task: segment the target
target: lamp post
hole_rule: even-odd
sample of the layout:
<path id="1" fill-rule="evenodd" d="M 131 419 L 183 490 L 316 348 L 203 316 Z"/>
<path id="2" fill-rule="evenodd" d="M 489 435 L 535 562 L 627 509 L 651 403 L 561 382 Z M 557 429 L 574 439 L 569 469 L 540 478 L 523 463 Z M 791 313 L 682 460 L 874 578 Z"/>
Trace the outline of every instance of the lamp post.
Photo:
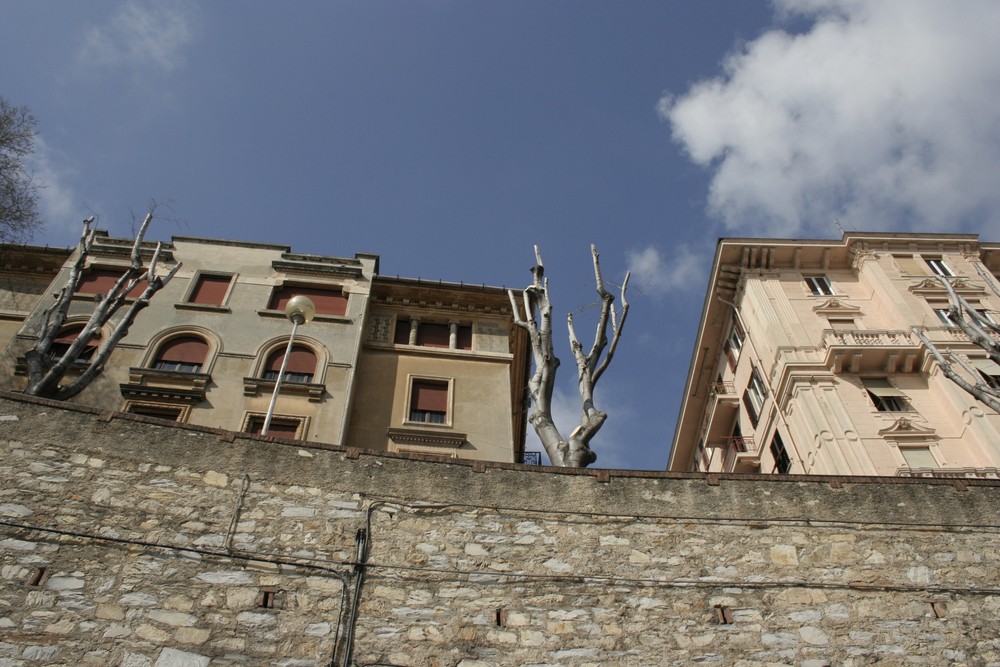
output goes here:
<path id="1" fill-rule="evenodd" d="M 274 388 L 261 433 L 264 437 L 268 435 L 275 407 L 293 345 L 298 326 L 303 325 L 311 320 L 316 315 L 316 308 L 312 300 L 302 295 L 296 295 L 289 300 L 285 309 L 285 314 L 292 323 L 292 328 L 290 336 Z"/>

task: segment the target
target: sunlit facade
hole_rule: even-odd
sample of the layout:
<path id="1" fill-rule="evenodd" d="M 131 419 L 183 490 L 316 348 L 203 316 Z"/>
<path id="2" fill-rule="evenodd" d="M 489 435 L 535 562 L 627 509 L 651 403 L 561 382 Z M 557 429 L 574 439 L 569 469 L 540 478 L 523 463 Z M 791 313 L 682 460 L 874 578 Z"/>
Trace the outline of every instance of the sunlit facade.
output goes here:
<path id="1" fill-rule="evenodd" d="M 947 378 L 912 329 L 922 329 L 937 347 L 959 353 L 978 371 L 982 382 L 1000 381 L 1000 368 L 947 319 L 948 295 L 937 276 L 946 276 L 956 289 L 986 315 L 1000 320 L 1000 300 L 975 267 L 980 262 L 989 274 L 1000 273 L 1000 245 L 981 243 L 975 235 L 848 233 L 839 241 L 759 239 L 721 239 L 718 244 L 668 465 L 668 470 L 791 474 L 980 476 L 995 477 L 1000 466 L 1000 417 Z"/>
<path id="2" fill-rule="evenodd" d="M 521 461 L 524 445 L 523 397 L 528 355 L 523 331 L 514 325 L 503 289 L 378 276 L 379 256 L 361 253 L 347 258 L 294 253 L 288 246 L 179 237 L 163 245 L 160 274 L 181 263 L 175 277 L 152 298 L 110 356 L 104 372 L 72 401 L 81 405 L 239 432 L 261 433 L 292 329 L 283 309 L 292 296 L 306 295 L 316 304 L 317 315 L 297 331 L 268 431 L 271 436 L 378 450 L 508 462 Z M 9 261 L 0 273 L 0 320 L 5 326 L 0 368 L 6 389 L 21 390 L 26 386 L 24 355 L 37 339 L 45 308 L 67 279 L 74 254 L 28 247 L 2 247 Z M 101 294 L 106 294 L 129 261 L 130 241 L 99 235 L 53 350 L 62 351 L 73 342 Z M 113 320 L 80 359 L 85 362 L 111 334 Z M 85 363 L 72 367 L 67 378 L 81 374 Z"/>

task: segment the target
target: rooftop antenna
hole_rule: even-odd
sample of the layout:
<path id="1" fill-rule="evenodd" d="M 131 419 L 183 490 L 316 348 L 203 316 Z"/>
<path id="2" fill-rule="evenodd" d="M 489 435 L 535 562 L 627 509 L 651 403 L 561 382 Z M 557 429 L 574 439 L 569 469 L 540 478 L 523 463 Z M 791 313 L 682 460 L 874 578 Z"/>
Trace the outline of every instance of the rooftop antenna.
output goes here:
<path id="1" fill-rule="evenodd" d="M 839 218 L 834 217 L 833 220 L 834 223 L 842 235 L 846 232 L 845 231 L 841 225 L 838 219 Z"/>

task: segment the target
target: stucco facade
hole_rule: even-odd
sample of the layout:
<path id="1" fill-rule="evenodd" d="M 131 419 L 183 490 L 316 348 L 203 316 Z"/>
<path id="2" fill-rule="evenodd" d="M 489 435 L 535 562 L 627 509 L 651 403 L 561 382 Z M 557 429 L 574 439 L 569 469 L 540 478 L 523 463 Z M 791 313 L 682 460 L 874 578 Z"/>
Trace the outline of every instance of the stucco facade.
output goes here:
<path id="1" fill-rule="evenodd" d="M 523 419 L 513 372 L 527 361 L 526 349 L 515 349 L 509 307 L 501 310 L 500 290 L 413 282 L 418 298 L 389 302 L 377 313 L 370 312 L 371 294 L 380 281 L 399 286 L 406 280 L 378 278 L 378 256 L 363 253 L 347 258 L 294 253 L 287 246 L 181 237 L 161 246 L 162 274 L 179 263 L 181 267 L 169 283 L 153 297 L 111 355 L 103 373 L 73 401 L 85 405 L 237 431 L 260 432 L 292 328 L 282 309 L 292 294 L 306 294 L 317 304 L 317 316 L 298 329 L 269 432 L 276 437 L 386 449 L 394 442 L 386 435 L 392 427 L 405 427 L 411 440 L 450 434 L 444 449 L 431 441 L 431 451 L 441 455 L 507 461 L 520 460 L 524 438 Z M 8 389 L 25 387 L 23 356 L 37 338 L 49 297 L 66 282 L 73 257 L 63 250 L 58 264 L 44 253 L 51 270 L 4 270 L 9 276 L 4 305 L 9 311 L 6 349 L 0 361 Z M 379 343 L 372 337 L 387 313 L 408 312 L 403 301 L 418 315 L 449 316 L 470 333 L 468 349 L 445 349 Z M 93 310 L 94 300 L 128 264 L 131 241 L 99 235 L 70 308 L 64 336 L 71 340 Z M 413 376 L 447 383 L 449 406 L 445 423 L 415 423 L 410 413 Z M 101 332 L 104 340 L 110 335 L 114 320 Z"/>
<path id="2" fill-rule="evenodd" d="M 996 244 L 983 244 L 973 235 L 847 233 L 840 242 L 766 239 L 721 239 L 718 245 L 668 466 L 670 470 L 856 475 L 923 475 L 996 476 L 1000 461 L 1000 417 L 947 378 L 912 329 L 923 330 L 939 349 L 949 348 L 985 369 L 987 355 L 939 313 L 948 307 L 947 291 L 934 274 L 944 275 L 979 309 L 996 320 L 1000 302 L 976 269 L 975 262 L 996 273 L 1000 257 Z"/>

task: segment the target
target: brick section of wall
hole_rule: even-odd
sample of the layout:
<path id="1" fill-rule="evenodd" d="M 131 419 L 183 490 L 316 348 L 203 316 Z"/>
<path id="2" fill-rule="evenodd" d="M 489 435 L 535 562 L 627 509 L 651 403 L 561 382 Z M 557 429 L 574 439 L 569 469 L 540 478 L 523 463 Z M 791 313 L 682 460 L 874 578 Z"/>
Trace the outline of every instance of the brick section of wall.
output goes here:
<path id="1" fill-rule="evenodd" d="M 342 664 L 353 627 L 353 659 L 360 665 L 508 665 L 799 664 L 806 665 L 899 663 L 1000 665 L 1000 484 L 984 481 L 788 478 L 615 473 L 554 474 L 508 465 L 482 467 L 321 449 L 166 425 L 7 396 L 0 405 L 0 665 L 273 665 L 296 666 Z M 357 589 L 358 530 L 364 530 L 365 576 Z"/>

